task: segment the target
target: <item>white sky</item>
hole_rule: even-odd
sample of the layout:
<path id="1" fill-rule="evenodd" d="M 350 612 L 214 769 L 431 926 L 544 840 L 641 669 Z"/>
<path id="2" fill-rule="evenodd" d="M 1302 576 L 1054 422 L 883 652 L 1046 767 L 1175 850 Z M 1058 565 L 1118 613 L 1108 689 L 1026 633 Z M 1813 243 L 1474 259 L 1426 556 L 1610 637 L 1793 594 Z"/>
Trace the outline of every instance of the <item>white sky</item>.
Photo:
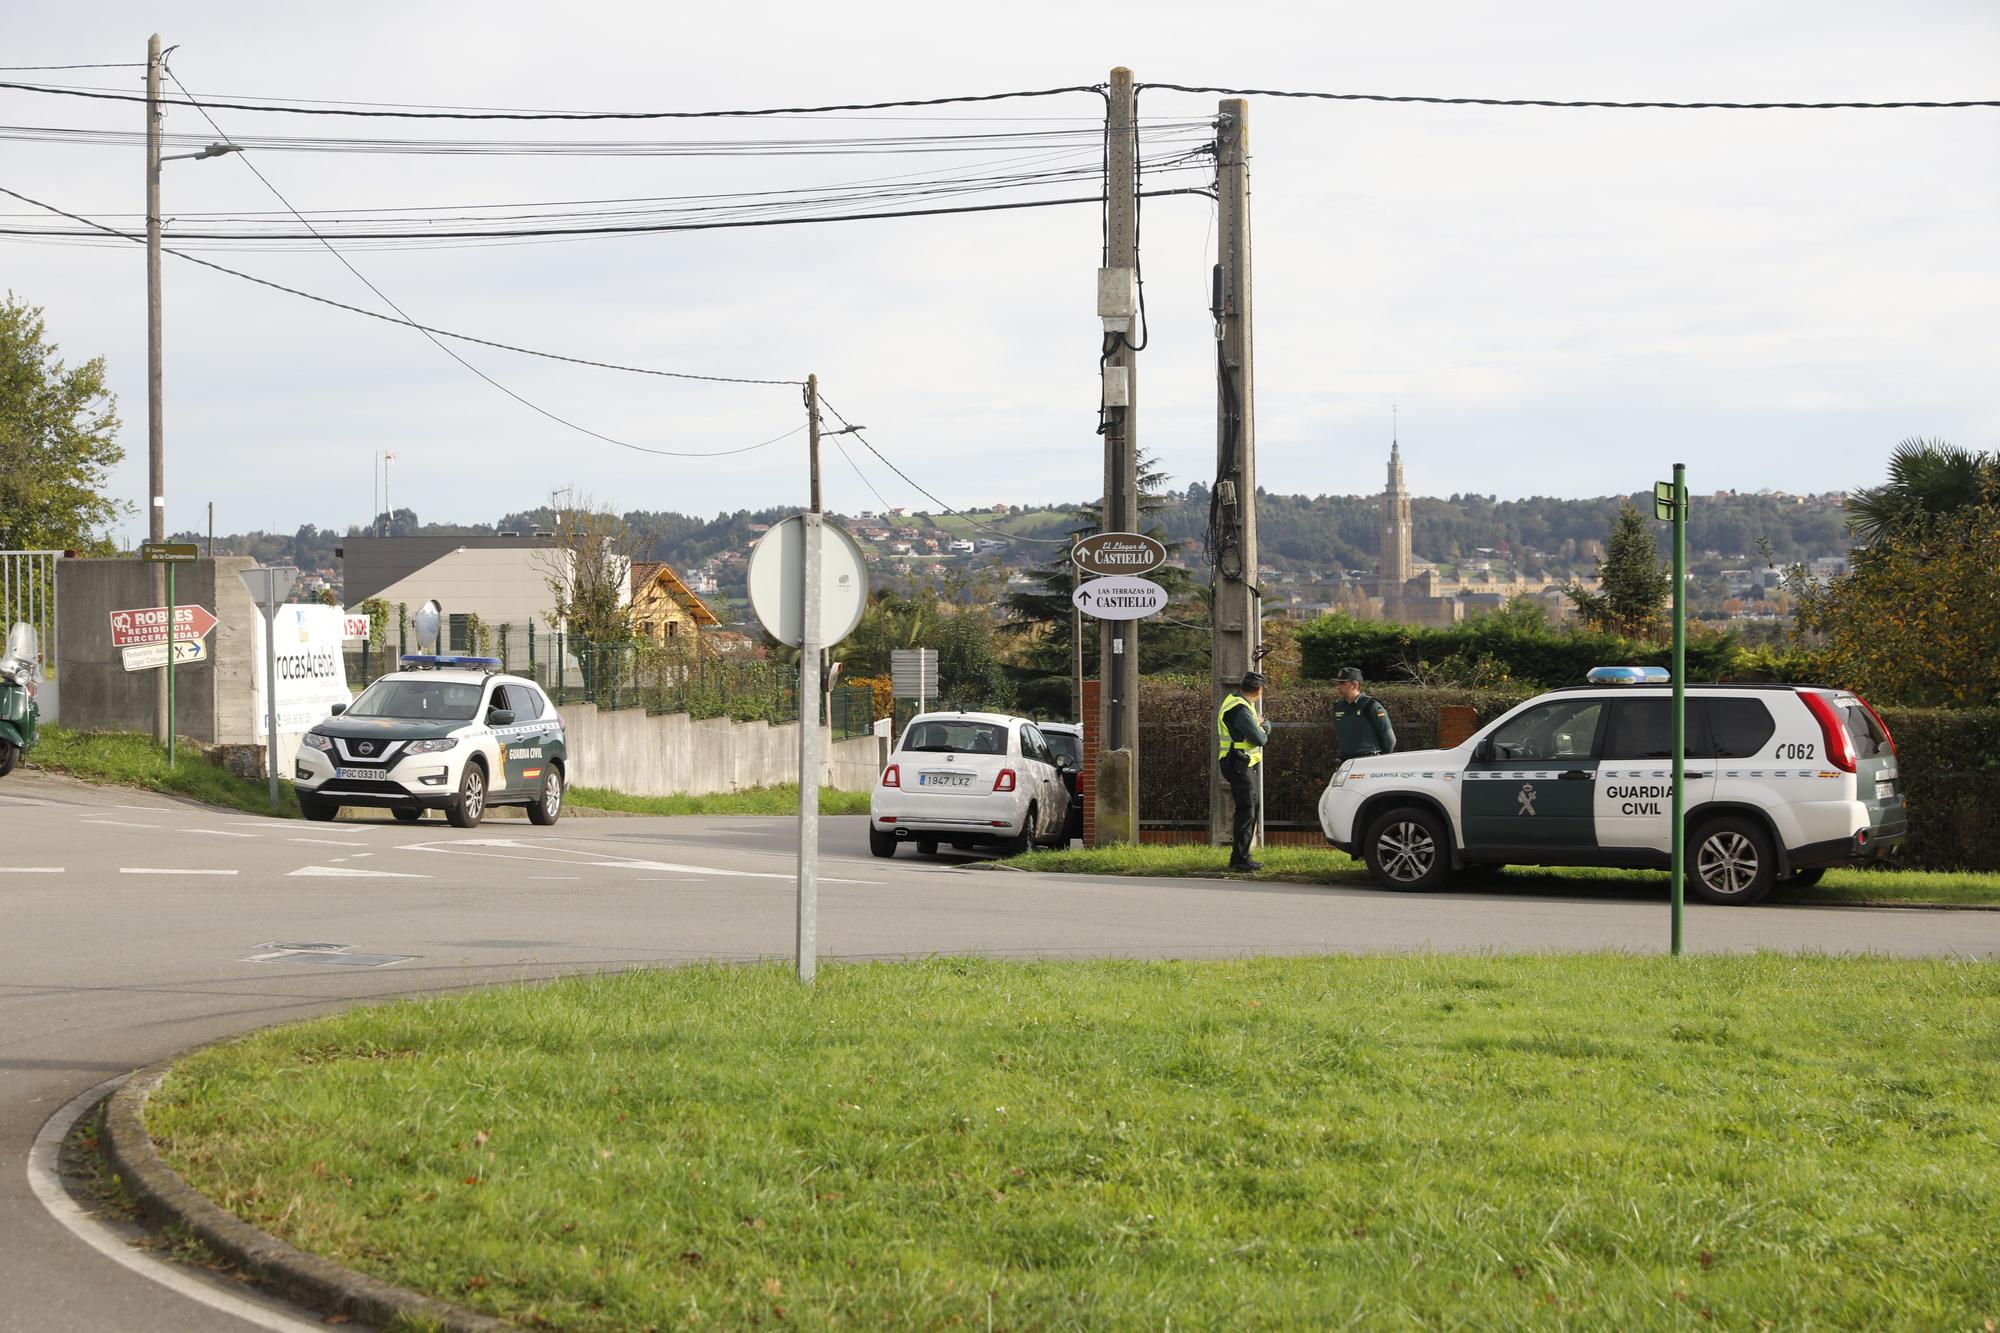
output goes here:
<path id="1" fill-rule="evenodd" d="M 1910 433 L 1995 445 L 1993 313 L 2000 299 L 2000 111 L 1664 112 L 1421 107 L 1259 100 L 1252 103 L 1259 479 L 1273 491 L 1377 491 L 1395 402 L 1413 492 L 1590 495 L 1638 490 L 1684 459 L 1694 489 L 1837 490 L 1879 481 L 1887 449 Z M 2000 8 L 1984 0 L 1603 3 L 837 5 L 60 3 L 14 0 L 0 18 L 0 65 L 139 60 L 157 27 L 194 93 L 578 109 L 681 109 L 811 104 L 1096 83 L 1121 62 L 1146 81 L 1375 92 L 1666 100 L 1893 100 L 2000 96 Z M 491 248 L 352 254 L 353 263 L 416 317 L 443 327 L 584 357 L 725 374 L 821 377 L 828 397 L 911 475 L 952 504 L 1087 499 L 1100 488 L 1094 299 L 1098 212 L 1084 208 Z M 571 484 L 619 507 L 709 512 L 804 501 L 803 439 L 712 462 L 642 457 L 564 430 L 484 385 L 416 335 L 195 268 L 166 258 L 168 526 L 197 527 L 212 500 L 219 531 L 365 522 L 377 449 L 396 452 L 392 498 L 430 520 L 489 521 Z M 930 168 L 930 157 L 700 159 L 386 156 L 262 151 L 257 164 L 301 208 L 354 208 L 770 189 Z M 1210 204 L 1188 196 L 1149 203 L 1143 237 L 1153 342 L 1141 358 L 1139 437 L 1181 486 L 1213 471 L 1213 347 L 1207 315 Z M 480 368 L 553 411 L 605 433 L 662 448 L 725 449 L 772 437 L 803 419 L 793 389 L 679 384 L 465 349 Z M 0 239 L 0 285 L 41 306 L 67 359 L 105 355 L 126 425 L 117 492 L 138 507 L 146 468 L 143 253 Z M 1022 128 L 969 116 L 1100 116 L 1095 96 L 908 112 L 953 118 L 556 127 L 338 120 L 217 112 L 231 134 L 676 138 Z M 96 218 L 142 211 L 139 149 L 0 141 L 0 184 Z M 164 213 L 277 208 L 241 160 L 168 162 Z M 211 254 L 217 261 L 362 306 L 376 300 L 327 253 Z M 0 125 L 143 128 L 140 107 L 0 91 Z M 848 512 L 879 503 L 829 447 L 827 503 Z M 1154 91 L 1141 114 L 1207 118 L 1217 98 Z M 20 76 L 89 85 L 143 87 L 136 68 Z M 892 505 L 926 503 L 871 458 L 862 467 Z M 206 133 L 193 111 L 179 111 L 170 132 Z"/>

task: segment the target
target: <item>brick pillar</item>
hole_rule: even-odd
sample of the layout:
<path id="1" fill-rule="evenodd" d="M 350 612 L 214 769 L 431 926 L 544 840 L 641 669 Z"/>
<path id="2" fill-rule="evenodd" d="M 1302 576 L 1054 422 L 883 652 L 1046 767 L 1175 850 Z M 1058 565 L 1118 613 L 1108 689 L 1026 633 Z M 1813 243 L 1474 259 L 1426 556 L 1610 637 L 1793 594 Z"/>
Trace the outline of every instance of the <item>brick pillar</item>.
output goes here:
<path id="1" fill-rule="evenodd" d="M 1449 705 L 1439 708 L 1436 746 L 1440 749 L 1452 749 L 1467 740 L 1478 728 L 1477 718 L 1474 708 L 1462 705 Z"/>
<path id="2" fill-rule="evenodd" d="M 1098 745 L 1099 741 L 1097 722 L 1099 714 L 1100 680 L 1087 678 L 1083 683 L 1082 710 L 1082 757 L 1078 788 L 1084 811 L 1082 840 L 1085 847 L 1095 846 L 1095 801 Z"/>

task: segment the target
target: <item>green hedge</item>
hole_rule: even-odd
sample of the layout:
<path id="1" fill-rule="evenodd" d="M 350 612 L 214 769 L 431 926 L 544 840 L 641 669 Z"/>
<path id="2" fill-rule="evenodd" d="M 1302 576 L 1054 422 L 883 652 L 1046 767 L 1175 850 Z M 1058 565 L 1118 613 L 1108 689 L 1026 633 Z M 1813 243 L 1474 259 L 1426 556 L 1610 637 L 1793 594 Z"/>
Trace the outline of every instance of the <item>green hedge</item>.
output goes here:
<path id="1" fill-rule="evenodd" d="M 1909 810 L 1911 830 L 1899 860 L 1910 867 L 2000 872 L 2000 709 L 1887 708 L 1880 711 L 1897 744 L 1899 779 Z"/>
<path id="2" fill-rule="evenodd" d="M 1589 669 L 1602 665 L 1670 665 L 1671 648 L 1607 634 L 1523 628 L 1495 617 L 1448 628 L 1429 628 L 1358 620 L 1333 614 L 1305 623 L 1297 632 L 1305 678 L 1326 681 L 1344 667 L 1358 666 L 1371 683 L 1408 681 L 1438 675 L 1456 681 L 1500 688 L 1548 688 L 1582 684 Z M 1745 654 L 1729 636 L 1701 636 L 1687 643 L 1688 676 L 1690 680 L 1711 681 L 1731 678 Z"/>

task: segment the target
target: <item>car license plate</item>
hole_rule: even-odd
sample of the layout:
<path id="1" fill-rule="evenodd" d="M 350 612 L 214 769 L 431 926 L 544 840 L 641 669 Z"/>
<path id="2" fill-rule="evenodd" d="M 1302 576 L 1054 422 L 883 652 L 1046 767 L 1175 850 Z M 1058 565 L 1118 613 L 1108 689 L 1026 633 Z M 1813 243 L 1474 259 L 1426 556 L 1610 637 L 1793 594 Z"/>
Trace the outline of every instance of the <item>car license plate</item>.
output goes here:
<path id="1" fill-rule="evenodd" d="M 344 768 L 336 768 L 336 776 L 342 779 L 357 780 L 375 780 L 383 777 L 385 771 L 381 768 Z"/>
<path id="2" fill-rule="evenodd" d="M 1875 787 L 1876 800 L 1885 800 L 1895 795 L 1895 785 L 1893 780 L 1877 780 Z"/>
<path id="3" fill-rule="evenodd" d="M 953 772 L 921 772 L 919 776 L 919 785 L 924 787 L 947 788 L 969 788 L 972 784 L 972 774 Z"/>

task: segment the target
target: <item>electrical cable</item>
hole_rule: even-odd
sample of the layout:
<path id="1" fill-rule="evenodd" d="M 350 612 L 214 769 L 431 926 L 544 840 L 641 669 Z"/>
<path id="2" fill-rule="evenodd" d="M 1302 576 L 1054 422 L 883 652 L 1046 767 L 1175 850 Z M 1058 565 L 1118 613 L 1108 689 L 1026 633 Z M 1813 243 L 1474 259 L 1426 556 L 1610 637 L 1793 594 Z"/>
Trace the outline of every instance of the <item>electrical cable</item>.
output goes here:
<path id="1" fill-rule="evenodd" d="M 692 455 L 687 451 L 665 450 L 636 444 L 613 437 L 570 420 L 538 404 L 486 373 L 429 331 L 419 328 L 427 340 L 475 376 L 525 407 L 566 428 L 627 450 L 655 455 L 681 457 L 740 453 L 767 446 L 797 433 L 796 429 L 762 443 L 726 451 L 701 451 L 701 455 Z M 409 325 L 419 327 L 405 310 L 357 268 L 332 244 L 319 237 L 326 250 L 342 263 L 348 271 Z M 312 231 L 311 226 L 283 194 L 256 166 L 247 154 L 238 153 L 244 163 L 273 196 L 302 224 Z M 194 97 L 163 60 L 162 65 L 168 76 L 224 142 L 229 141 L 228 136 Z"/>
<path id="2" fill-rule="evenodd" d="M 857 475 L 870 492 L 874 494 L 880 504 L 884 513 L 893 508 L 872 481 L 866 475 L 844 446 L 844 441 L 837 435 L 829 437 Z"/>
<path id="3" fill-rule="evenodd" d="M 1878 110 L 2000 108 L 2000 100 L 1939 100 L 1864 102 L 1854 101 L 1826 102 L 1631 101 L 1395 95 L 1201 86 L 1172 83 L 1139 83 L 1135 90 L 1154 89 L 1193 93 L 1362 102 L 1503 107 L 1535 107 L 1569 109 L 1747 110 Z"/>
<path id="4" fill-rule="evenodd" d="M 214 102 L 215 109 L 303 115 L 432 120 L 583 121 L 625 121 L 747 118 L 980 103 L 1003 100 L 1049 97 L 1074 93 L 1103 93 L 1106 85 L 1094 84 L 1031 90 L 812 106 L 719 110 L 621 112 L 613 111 L 579 112 L 363 110 L 283 104 L 257 104 L 242 102 Z M 146 102 L 144 95 L 98 91 L 10 81 L 0 83 L 0 89 L 101 100 Z M 161 100 L 163 106 L 195 104 Z"/>
<path id="5" fill-rule="evenodd" d="M 947 513 L 960 519 L 975 528 L 990 532 L 1009 540 L 1040 544 L 1068 545 L 1069 539 L 1040 538 L 1014 533 L 980 522 L 953 508 L 915 481 L 886 457 L 855 427 L 844 418 L 822 392 L 819 401 L 859 443 L 908 485 Z"/>
<path id="6" fill-rule="evenodd" d="M 803 380 L 725 376 L 644 368 L 548 352 L 420 324 L 305 291 L 163 246 L 163 253 L 248 282 L 365 317 L 456 340 L 538 358 L 629 373 L 692 381 L 757 385 L 803 386 Z M 0 185 L 1 194 L 83 224 L 108 235 L 145 246 L 146 238 L 111 228 Z"/>
<path id="7" fill-rule="evenodd" d="M 144 68 L 146 62 L 110 62 L 106 63 L 94 63 L 0 66 L 0 72 L 17 72 L 121 68 Z"/>

